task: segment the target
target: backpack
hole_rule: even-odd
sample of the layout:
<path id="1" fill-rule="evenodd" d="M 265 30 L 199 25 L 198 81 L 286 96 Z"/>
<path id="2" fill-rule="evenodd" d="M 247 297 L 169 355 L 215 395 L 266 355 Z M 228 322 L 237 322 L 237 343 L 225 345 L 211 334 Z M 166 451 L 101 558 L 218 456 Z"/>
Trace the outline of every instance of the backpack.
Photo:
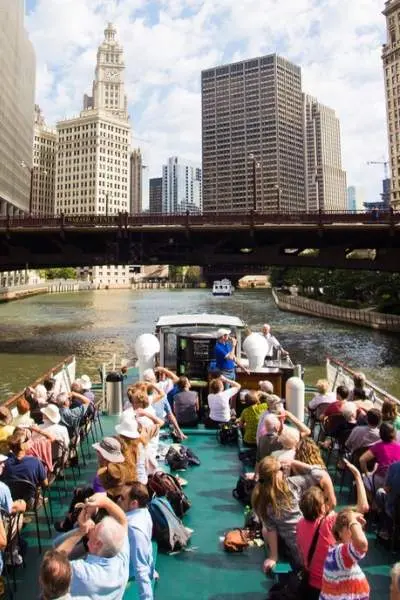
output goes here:
<path id="1" fill-rule="evenodd" d="M 165 457 L 165 460 L 172 470 L 176 471 L 180 470 L 184 470 L 188 467 L 189 461 L 185 450 L 182 446 L 175 444 L 176 445 L 171 445 Z"/>
<path id="2" fill-rule="evenodd" d="M 154 497 L 150 502 L 148 506 L 153 522 L 153 537 L 158 543 L 160 550 L 171 552 L 183 549 L 187 544 L 191 534 L 184 526 L 181 520 L 175 514 L 170 504 L 166 498 L 162 497 Z"/>
<path id="3" fill-rule="evenodd" d="M 233 497 L 245 505 L 251 505 L 251 496 L 256 483 L 254 479 L 247 479 L 244 475 L 240 475 L 235 488 L 232 492 Z"/>
<path id="4" fill-rule="evenodd" d="M 179 482 L 173 475 L 165 473 L 161 471 L 158 471 L 152 475 L 149 475 L 147 485 L 150 496 L 155 495 L 159 497 L 166 497 L 178 517 L 182 517 L 191 506 L 191 504 L 186 495 L 185 495 Z"/>
<path id="5" fill-rule="evenodd" d="M 220 444 L 224 445 L 237 443 L 238 439 L 238 426 L 235 424 L 230 422 L 222 424 L 217 432 L 217 439 Z"/>

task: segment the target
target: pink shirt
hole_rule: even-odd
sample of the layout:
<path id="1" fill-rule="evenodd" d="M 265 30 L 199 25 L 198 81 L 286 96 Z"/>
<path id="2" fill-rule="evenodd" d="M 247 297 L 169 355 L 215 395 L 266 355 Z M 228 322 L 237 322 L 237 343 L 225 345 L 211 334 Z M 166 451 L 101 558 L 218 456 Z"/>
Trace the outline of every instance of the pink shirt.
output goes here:
<path id="1" fill-rule="evenodd" d="M 380 475 L 385 476 L 389 466 L 395 462 L 400 461 L 400 442 L 384 442 L 380 441 L 372 445 L 369 449 L 372 453 L 376 459 L 378 466 L 376 473 Z"/>
<path id="2" fill-rule="evenodd" d="M 324 565 L 329 547 L 335 544 L 335 540 L 332 533 L 332 529 L 336 519 L 336 513 L 332 512 L 325 517 L 320 529 L 317 543 L 313 558 L 310 565 L 306 565 L 309 551 L 315 531 L 321 519 L 311 522 L 303 518 L 298 522 L 296 532 L 297 544 L 306 567 L 310 566 L 309 575 L 309 583 L 313 588 L 321 589 Z"/>

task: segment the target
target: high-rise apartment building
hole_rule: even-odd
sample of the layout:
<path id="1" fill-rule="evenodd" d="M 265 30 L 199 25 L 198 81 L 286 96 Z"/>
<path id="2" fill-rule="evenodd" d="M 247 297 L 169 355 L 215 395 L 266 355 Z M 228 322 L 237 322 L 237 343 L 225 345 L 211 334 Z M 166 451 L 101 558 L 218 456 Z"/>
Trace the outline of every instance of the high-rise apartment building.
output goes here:
<path id="1" fill-rule="evenodd" d="M 193 213 L 198 213 L 202 211 L 202 173 L 201 166 L 186 160 L 183 160 L 176 156 L 169 158 L 167 165 L 164 165 L 162 171 L 162 211 L 165 213 L 171 213 L 184 212 L 188 210 Z"/>
<path id="2" fill-rule="evenodd" d="M 304 143 L 306 183 L 306 206 L 308 211 L 312 212 L 320 210 L 325 211 L 335 210 L 342 211 L 347 210 L 346 172 L 342 169 L 340 123 L 334 110 L 325 106 L 309 95 L 303 94 L 304 122 Z"/>
<path id="3" fill-rule="evenodd" d="M 237 211 L 247 212 L 254 208 L 265 211 L 296 211 L 305 209 L 305 187 L 301 71 L 299 67 L 276 55 L 271 55 L 206 70 L 202 72 L 202 135 L 203 211 Z M 254 190 L 253 168 L 255 172 L 256 185 Z"/>
<path id="4" fill-rule="evenodd" d="M 354 186 L 349 186 L 347 189 L 347 210 L 353 212 L 362 212 L 366 209 L 364 207 L 365 197 L 364 190 L 358 187 Z"/>
<path id="5" fill-rule="evenodd" d="M 386 17 L 387 33 L 387 40 L 383 47 L 383 51 L 382 55 L 384 68 L 387 113 L 388 135 L 391 173 L 391 201 L 394 208 L 400 209 L 400 53 L 399 49 L 400 39 L 400 0 L 387 0 L 383 13 Z"/>
<path id="6" fill-rule="evenodd" d="M 130 203 L 129 212 L 132 214 L 137 214 L 142 212 L 142 200 L 143 178 L 142 174 L 144 168 L 141 151 L 140 149 L 134 149 L 130 155 Z"/>
<path id="7" fill-rule="evenodd" d="M 162 213 L 162 184 L 163 180 L 161 176 L 158 178 L 151 178 L 149 181 L 149 213 Z"/>
<path id="8" fill-rule="evenodd" d="M 35 105 L 35 117 L 33 147 L 32 195 L 32 214 L 37 215 L 41 214 L 54 215 L 54 210 L 55 179 L 57 136 L 56 130 L 51 128 L 46 125 L 44 118 L 38 105 Z"/>
<path id="9" fill-rule="evenodd" d="M 1 83 L 0 100 L 0 215 L 17 215 L 29 211 L 32 158 L 32 148 L 36 63 L 34 50 L 24 26 L 24 0 L 1 0 L 0 13 L 0 79 Z"/>
<path id="10" fill-rule="evenodd" d="M 55 213 L 76 214 L 89 213 L 101 215 L 109 215 L 129 211 L 130 127 L 124 84 L 124 62 L 123 49 L 116 39 L 116 29 L 110 23 L 105 30 L 105 37 L 97 52 L 97 61 L 92 91 L 92 96 L 84 95 L 83 111 L 77 117 L 57 122 L 58 144 L 56 178 Z M 97 286 L 129 285 L 130 279 L 129 265 L 121 267 L 86 267 L 79 271 L 80 275 L 92 281 Z"/>

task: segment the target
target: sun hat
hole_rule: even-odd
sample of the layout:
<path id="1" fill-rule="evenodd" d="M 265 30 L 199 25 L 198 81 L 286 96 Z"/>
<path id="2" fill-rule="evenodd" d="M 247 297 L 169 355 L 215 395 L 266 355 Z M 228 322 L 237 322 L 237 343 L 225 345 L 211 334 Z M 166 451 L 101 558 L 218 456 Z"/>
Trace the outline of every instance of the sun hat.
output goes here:
<path id="1" fill-rule="evenodd" d="M 59 407 L 54 404 L 49 404 L 49 405 L 39 410 L 41 410 L 41 411 L 47 419 L 51 421 L 52 423 L 57 424 L 60 422 L 61 418 L 59 410 Z"/>
<path id="2" fill-rule="evenodd" d="M 123 455 L 121 451 L 121 445 L 119 441 L 115 438 L 111 437 L 106 437 L 99 443 L 92 444 L 92 447 L 105 459 L 110 462 L 115 463 L 121 463 L 125 460 Z"/>
<path id="3" fill-rule="evenodd" d="M 47 391 L 44 385 L 40 384 L 36 386 L 34 390 L 35 394 L 35 398 L 40 402 L 47 402 Z"/>
<path id="4" fill-rule="evenodd" d="M 231 333 L 231 329 L 221 328 L 217 330 L 217 337 L 218 339 L 224 336 L 225 335 L 229 335 Z"/>
<path id="5" fill-rule="evenodd" d="M 121 420 L 119 424 L 115 426 L 115 430 L 118 434 L 131 439 L 137 439 L 140 435 L 138 429 L 138 425 L 136 420 L 131 413 L 126 415 L 124 414 L 122 415 Z"/>
<path id="6" fill-rule="evenodd" d="M 0 464 L 6 462 L 4 461 L 8 460 L 8 456 L 4 455 L 5 454 L 0 454 Z"/>
<path id="7" fill-rule="evenodd" d="M 83 374 L 79 380 L 78 380 L 81 386 L 84 391 L 88 391 L 91 389 L 92 385 L 92 383 L 90 378 L 88 375 L 84 374 L 84 376 Z"/>

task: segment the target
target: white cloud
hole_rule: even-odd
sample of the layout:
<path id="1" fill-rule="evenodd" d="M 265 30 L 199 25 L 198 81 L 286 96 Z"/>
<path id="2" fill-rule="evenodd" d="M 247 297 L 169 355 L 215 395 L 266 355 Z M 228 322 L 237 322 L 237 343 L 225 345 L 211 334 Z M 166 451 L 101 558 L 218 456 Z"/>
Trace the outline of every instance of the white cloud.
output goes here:
<path id="1" fill-rule="evenodd" d="M 150 141 L 141 143 L 151 177 L 161 173 L 161 165 L 170 154 L 201 160 L 201 123 L 200 70 L 214 65 L 276 51 L 302 66 L 304 90 L 336 110 L 342 125 L 343 163 L 348 172 L 348 183 L 365 187 L 369 201 L 378 195 L 383 168 L 366 166 L 367 160 L 381 160 L 387 153 L 387 143 L 382 68 L 380 48 L 385 39 L 384 18 L 377 0 L 360 0 L 344 3 L 340 0 L 297 0 L 284 4 L 277 0 L 242 0 L 238 2 L 227 0 L 38 0 L 26 21 L 38 58 L 37 99 L 50 122 L 78 113 L 81 108 L 83 94 L 91 90 L 97 45 L 102 41 L 104 26 L 109 19 L 115 23 L 125 49 L 127 90 L 135 136 Z"/>

